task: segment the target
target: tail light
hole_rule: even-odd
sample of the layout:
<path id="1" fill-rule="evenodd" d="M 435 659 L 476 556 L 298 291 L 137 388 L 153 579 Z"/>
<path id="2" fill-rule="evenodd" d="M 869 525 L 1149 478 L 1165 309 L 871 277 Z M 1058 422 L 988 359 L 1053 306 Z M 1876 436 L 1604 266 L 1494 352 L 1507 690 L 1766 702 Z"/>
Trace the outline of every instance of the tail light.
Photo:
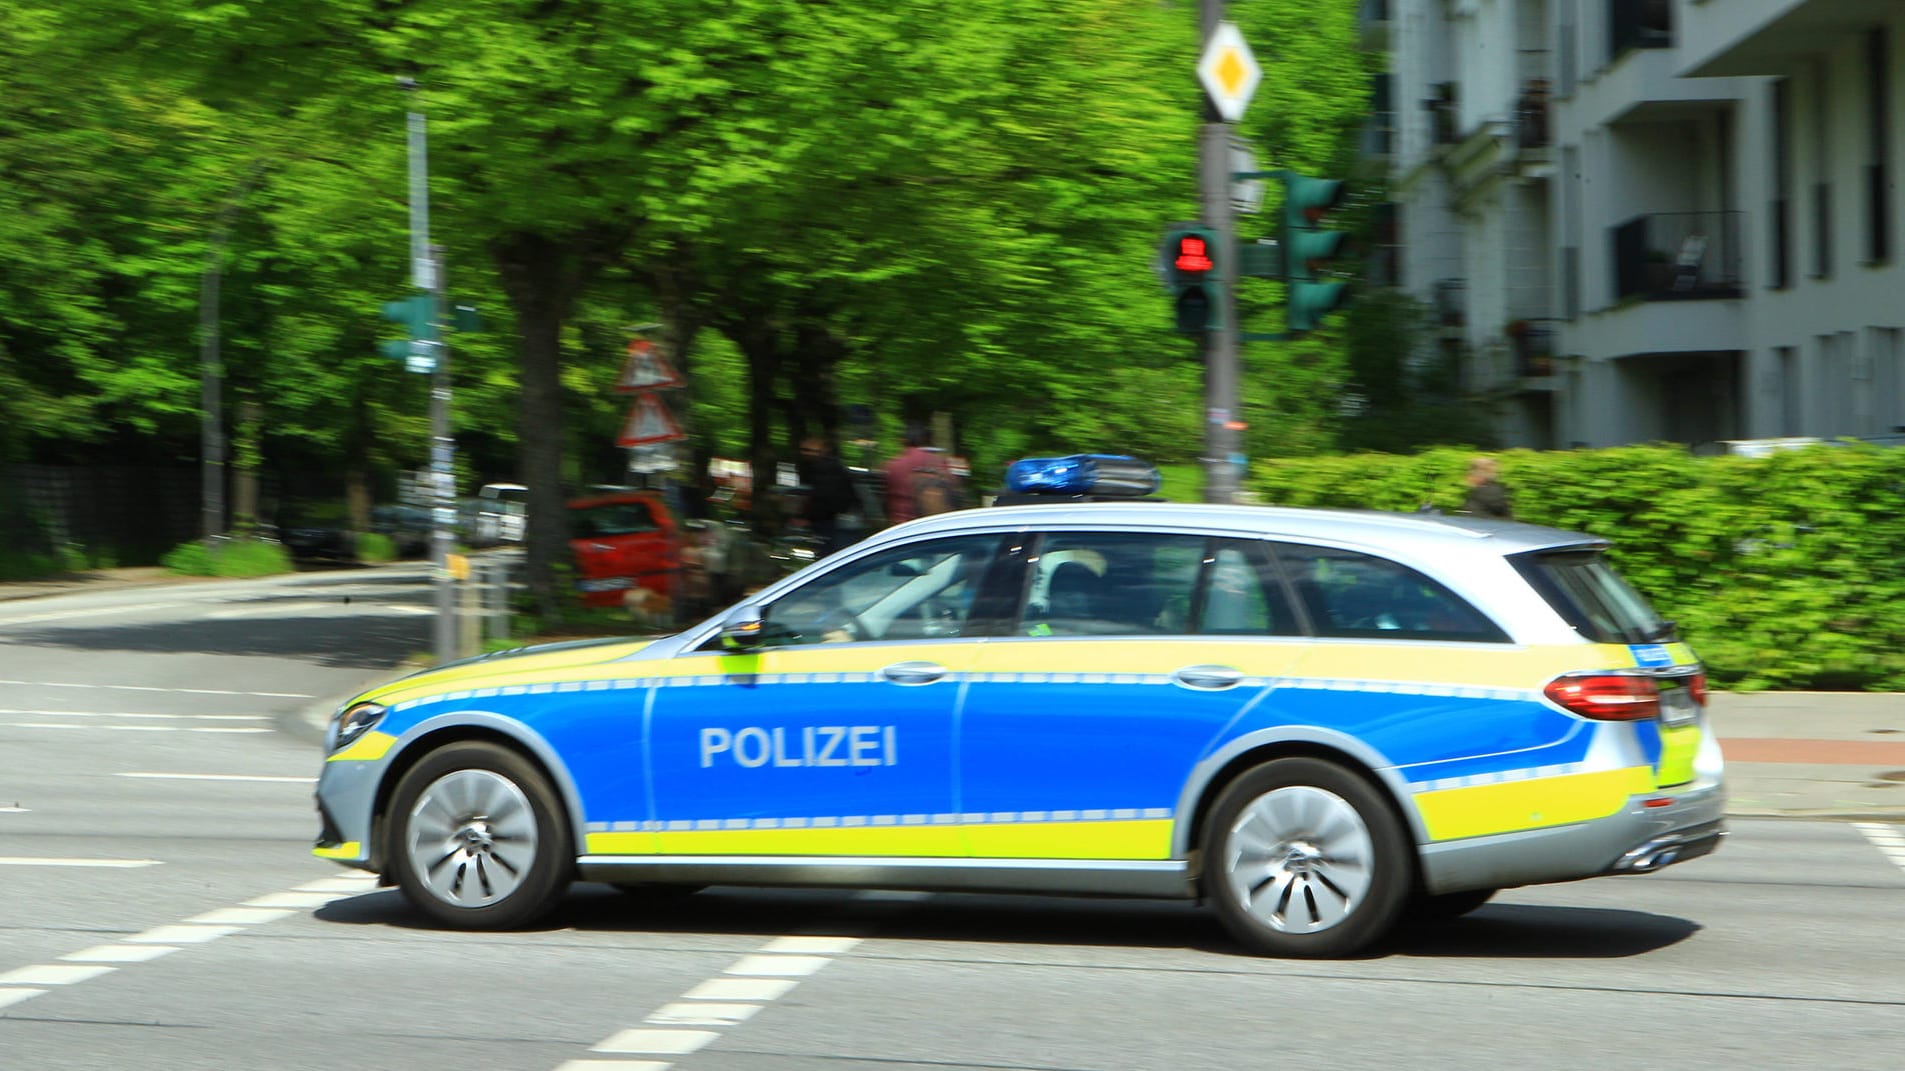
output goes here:
<path id="1" fill-rule="evenodd" d="M 1695 674 L 1687 680 L 1687 686 L 1692 697 L 1697 705 L 1703 708 L 1708 704 L 1708 691 L 1707 680 L 1703 671 Z"/>
<path id="2" fill-rule="evenodd" d="M 1544 688 L 1544 696 L 1565 709 L 1589 719 L 1617 721 L 1637 721 L 1657 718 L 1660 712 L 1660 697 L 1657 685 L 1651 677 L 1622 674 L 1586 674 L 1558 677 Z"/>

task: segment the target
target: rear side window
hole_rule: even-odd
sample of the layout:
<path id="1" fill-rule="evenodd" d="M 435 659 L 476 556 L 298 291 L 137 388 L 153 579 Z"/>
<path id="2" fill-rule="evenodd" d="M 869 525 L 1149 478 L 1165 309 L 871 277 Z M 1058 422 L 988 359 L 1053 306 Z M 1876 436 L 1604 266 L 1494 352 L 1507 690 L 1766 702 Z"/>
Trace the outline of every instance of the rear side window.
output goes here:
<path id="1" fill-rule="evenodd" d="M 1675 628 L 1614 570 L 1598 550 L 1569 550 L 1531 553 L 1512 557 L 1510 562 L 1566 621 L 1589 641 L 1607 643 L 1647 643 L 1671 639 Z"/>
<path id="2" fill-rule="evenodd" d="M 1444 586 L 1407 566 L 1371 555 L 1334 548 L 1279 544 L 1275 550 L 1319 637 L 1487 642 L 1509 642 L 1508 636 L 1486 616 Z"/>

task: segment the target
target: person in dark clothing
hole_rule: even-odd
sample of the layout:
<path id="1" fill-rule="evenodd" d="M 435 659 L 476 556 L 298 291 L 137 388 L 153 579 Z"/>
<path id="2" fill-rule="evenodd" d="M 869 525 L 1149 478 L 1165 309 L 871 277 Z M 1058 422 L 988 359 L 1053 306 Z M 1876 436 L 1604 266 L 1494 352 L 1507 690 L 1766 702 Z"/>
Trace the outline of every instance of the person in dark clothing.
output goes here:
<path id="1" fill-rule="evenodd" d="M 1498 465 L 1494 457 L 1478 456 L 1471 461 L 1465 480 L 1469 488 L 1462 507 L 1463 512 L 1474 516 L 1497 519 L 1513 519 L 1507 490 L 1498 480 Z"/>
<path id="2" fill-rule="evenodd" d="M 846 547 L 850 541 L 840 527 L 841 515 L 855 510 L 857 503 L 851 473 L 824 438 L 812 435 L 802 441 L 796 469 L 800 480 L 808 489 L 803 515 L 811 532 L 821 543 L 819 551 L 823 557 Z"/>

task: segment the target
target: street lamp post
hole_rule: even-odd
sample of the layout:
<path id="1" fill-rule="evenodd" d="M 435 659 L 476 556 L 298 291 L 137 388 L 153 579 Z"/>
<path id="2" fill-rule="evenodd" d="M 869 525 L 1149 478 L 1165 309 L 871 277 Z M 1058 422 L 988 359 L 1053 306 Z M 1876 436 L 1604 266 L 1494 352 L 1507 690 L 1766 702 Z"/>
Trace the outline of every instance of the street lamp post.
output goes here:
<path id="1" fill-rule="evenodd" d="M 425 116 L 416 101 L 416 80 L 402 77 L 397 81 L 413 102 L 407 116 L 410 240 L 413 286 L 431 295 L 436 339 L 413 343 L 433 350 L 430 399 L 430 492 L 433 522 L 431 557 L 436 608 L 434 648 L 439 663 L 456 658 L 455 579 L 450 569 L 456 519 L 454 476 L 454 442 L 450 428 L 451 382 L 448 346 L 442 343 L 448 312 L 441 267 L 442 247 L 431 245 L 429 233 L 427 135 Z"/>

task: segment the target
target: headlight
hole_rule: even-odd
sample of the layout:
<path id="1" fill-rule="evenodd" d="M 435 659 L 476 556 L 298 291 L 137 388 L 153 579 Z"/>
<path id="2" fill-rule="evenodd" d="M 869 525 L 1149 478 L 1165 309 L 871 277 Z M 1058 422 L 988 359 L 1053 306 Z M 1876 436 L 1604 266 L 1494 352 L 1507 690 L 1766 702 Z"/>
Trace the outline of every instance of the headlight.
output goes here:
<path id="1" fill-rule="evenodd" d="M 346 747 L 379 722 L 388 709 L 380 704 L 369 702 L 359 702 L 346 707 L 334 718 L 332 736 L 332 750 L 338 750 Z"/>

